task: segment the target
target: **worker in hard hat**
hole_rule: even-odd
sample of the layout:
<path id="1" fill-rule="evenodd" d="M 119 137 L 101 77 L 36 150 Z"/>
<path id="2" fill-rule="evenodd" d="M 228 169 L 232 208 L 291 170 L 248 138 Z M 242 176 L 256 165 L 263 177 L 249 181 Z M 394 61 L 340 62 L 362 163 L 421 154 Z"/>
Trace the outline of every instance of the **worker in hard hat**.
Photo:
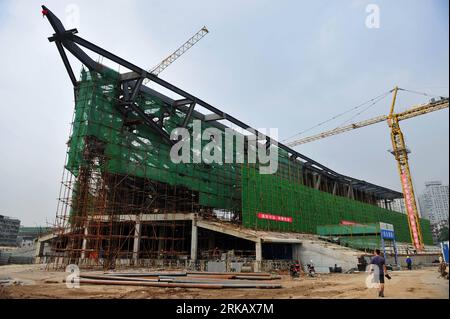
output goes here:
<path id="1" fill-rule="evenodd" d="M 412 270 L 412 260 L 409 255 L 408 257 L 407 255 L 406 262 L 407 268 L 408 270 Z"/>

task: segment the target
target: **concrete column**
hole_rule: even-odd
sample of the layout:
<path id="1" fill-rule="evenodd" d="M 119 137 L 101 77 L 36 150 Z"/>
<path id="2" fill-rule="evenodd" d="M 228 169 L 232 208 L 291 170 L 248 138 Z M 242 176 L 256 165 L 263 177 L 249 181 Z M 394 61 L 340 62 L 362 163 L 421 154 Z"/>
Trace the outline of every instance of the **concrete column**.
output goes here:
<path id="1" fill-rule="evenodd" d="M 315 175 L 316 177 L 315 185 L 315 189 L 320 189 L 321 177 L 321 175 Z"/>
<path id="2" fill-rule="evenodd" d="M 136 263 L 139 257 L 140 244 L 141 236 L 141 223 L 139 219 L 136 219 L 134 235 L 133 248 L 133 261 Z"/>
<path id="3" fill-rule="evenodd" d="M 87 240 L 88 232 L 88 225 L 86 225 L 84 229 L 84 235 L 82 243 L 82 246 L 81 259 L 85 259 L 86 257 Z"/>
<path id="4" fill-rule="evenodd" d="M 41 241 L 39 240 L 40 239 L 36 240 L 35 254 L 35 258 L 36 262 L 39 262 L 43 256 L 45 244 L 45 242 Z"/>
<path id="5" fill-rule="evenodd" d="M 192 220 L 192 224 L 191 241 L 191 260 L 196 262 L 197 258 L 198 238 L 198 229 L 196 225 L 196 221 L 194 220 Z"/>
<path id="6" fill-rule="evenodd" d="M 349 184 L 348 187 L 348 198 L 354 199 L 354 197 L 353 188 L 351 184 Z"/>
<path id="7" fill-rule="evenodd" d="M 297 260 L 300 261 L 300 254 L 301 244 L 292 244 L 292 254 L 293 260 Z"/>
<path id="8" fill-rule="evenodd" d="M 256 254 L 254 271 L 257 272 L 261 271 L 260 270 L 260 265 L 262 261 L 262 244 L 260 240 L 259 241 L 255 243 L 255 252 Z"/>

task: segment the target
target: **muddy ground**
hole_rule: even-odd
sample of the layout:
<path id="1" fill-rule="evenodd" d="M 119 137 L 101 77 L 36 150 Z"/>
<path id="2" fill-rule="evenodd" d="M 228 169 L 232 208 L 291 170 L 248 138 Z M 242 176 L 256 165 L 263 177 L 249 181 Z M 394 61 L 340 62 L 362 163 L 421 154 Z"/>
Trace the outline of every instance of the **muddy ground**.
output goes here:
<path id="1" fill-rule="evenodd" d="M 270 281 L 282 284 L 283 288 L 279 289 L 198 289 L 121 286 L 91 285 L 81 284 L 80 288 L 68 289 L 63 280 L 69 273 L 44 270 L 42 265 L 7 265 L 0 267 L 0 282 L 9 277 L 11 282 L 5 286 L 0 286 L 0 298 L 114 298 L 165 298 L 197 299 L 202 298 L 238 299 L 253 298 L 283 298 L 287 299 L 308 298 L 377 298 L 377 290 L 365 288 L 366 273 L 342 274 L 322 274 L 315 278 L 304 277 L 293 280 L 288 275 L 283 275 L 281 280 Z M 449 281 L 439 277 L 436 266 L 410 271 L 396 271 L 391 273 L 392 279 L 386 282 L 386 298 L 430 298 L 449 299 Z M 17 282 L 11 285 L 12 280 Z"/>

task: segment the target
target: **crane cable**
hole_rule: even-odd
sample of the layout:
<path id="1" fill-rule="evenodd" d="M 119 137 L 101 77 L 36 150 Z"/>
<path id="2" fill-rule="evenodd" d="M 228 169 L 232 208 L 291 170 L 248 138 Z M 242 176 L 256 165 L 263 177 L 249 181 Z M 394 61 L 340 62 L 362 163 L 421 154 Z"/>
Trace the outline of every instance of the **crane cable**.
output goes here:
<path id="1" fill-rule="evenodd" d="M 362 103 L 334 116 L 327 120 L 319 123 L 311 127 L 291 136 L 281 141 L 284 142 L 293 138 L 301 135 L 311 130 L 321 126 L 329 122 L 342 116 L 358 109 L 369 103 L 371 103 L 368 107 L 362 110 L 362 111 L 355 115 L 356 116 L 360 115 L 362 113 L 373 106 L 394 91 L 393 89 L 389 90 L 389 91 L 379 95 L 378 96 L 371 99 Z M 346 122 L 349 121 L 348 119 Z"/>
<path id="2" fill-rule="evenodd" d="M 356 118 L 357 117 L 372 107 L 380 101 L 389 95 L 392 91 L 391 91 L 387 93 L 386 94 L 376 101 L 375 101 L 365 108 L 359 112 L 357 113 L 353 116 L 336 127 L 335 129 L 337 129 L 345 125 Z"/>
<path id="3" fill-rule="evenodd" d="M 400 90 L 411 93 L 425 96 L 430 97 L 443 97 L 442 95 L 438 95 L 426 93 L 413 90 L 406 89 L 400 88 L 398 89 Z"/>

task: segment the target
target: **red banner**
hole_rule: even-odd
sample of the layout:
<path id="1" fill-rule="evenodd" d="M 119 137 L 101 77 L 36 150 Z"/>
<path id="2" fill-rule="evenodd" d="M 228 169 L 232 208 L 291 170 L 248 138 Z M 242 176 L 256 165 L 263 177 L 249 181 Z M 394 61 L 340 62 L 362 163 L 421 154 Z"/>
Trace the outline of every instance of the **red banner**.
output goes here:
<path id="1" fill-rule="evenodd" d="M 355 222 L 351 221 L 341 220 L 340 223 L 340 225 L 359 225 Z"/>
<path id="2" fill-rule="evenodd" d="M 418 234 L 418 230 L 415 218 L 415 215 L 412 202 L 413 199 L 412 196 L 408 181 L 408 177 L 404 171 L 401 176 L 403 186 L 405 201 L 406 208 L 411 227 L 412 232 L 413 234 L 413 238 L 415 246 L 418 247 L 420 246 Z"/>
<path id="3" fill-rule="evenodd" d="M 261 213 L 257 213 L 257 217 L 260 219 L 262 219 L 271 220 L 279 222 L 286 222 L 291 223 L 293 222 L 293 218 L 291 217 L 282 216 L 269 214 L 259 212 Z"/>

